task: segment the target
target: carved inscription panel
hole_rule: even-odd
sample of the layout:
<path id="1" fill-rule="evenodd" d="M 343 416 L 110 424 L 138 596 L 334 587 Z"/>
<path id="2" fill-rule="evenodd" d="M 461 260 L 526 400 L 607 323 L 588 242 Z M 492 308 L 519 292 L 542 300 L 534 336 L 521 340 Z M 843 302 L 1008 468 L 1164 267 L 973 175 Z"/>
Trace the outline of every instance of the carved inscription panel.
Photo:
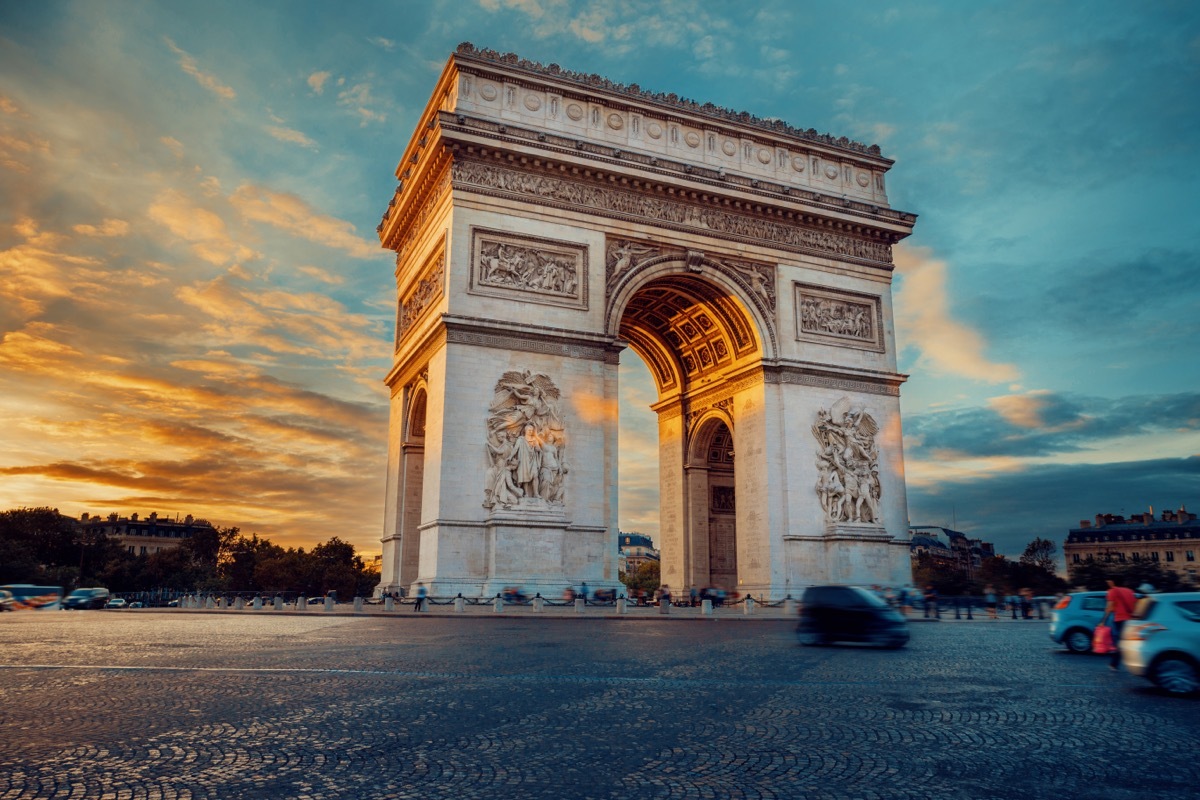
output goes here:
<path id="1" fill-rule="evenodd" d="M 519 300 L 582 309 L 587 309 L 587 246 L 536 237 L 520 236 L 505 232 L 474 228 L 472 232 L 472 256 L 471 293 L 503 297 Z"/>
<path id="2" fill-rule="evenodd" d="M 852 347 L 883 352 L 885 347 L 882 335 L 882 323 L 879 297 L 849 292 L 835 291 L 795 282 L 796 336 L 798 340 Z"/>

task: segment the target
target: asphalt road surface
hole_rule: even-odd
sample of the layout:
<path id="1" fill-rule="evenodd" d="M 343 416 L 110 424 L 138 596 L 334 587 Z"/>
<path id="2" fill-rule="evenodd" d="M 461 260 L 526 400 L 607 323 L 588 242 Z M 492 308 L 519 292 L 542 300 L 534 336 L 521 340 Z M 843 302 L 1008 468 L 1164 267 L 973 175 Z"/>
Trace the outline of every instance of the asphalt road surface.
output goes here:
<path id="1" fill-rule="evenodd" d="M 1065 655 L 1049 642 L 1046 623 L 1033 621 L 913 622 L 911 644 L 898 652 L 855 647 L 799 648 L 788 622 L 739 619 L 650 619 L 269 615 L 246 612 L 22 612 L 0 616 L 0 800 L 19 798 L 297 798 L 301 800 L 400 798 L 880 798 L 1105 798 L 1195 798 L 1200 790 L 1200 701 L 1168 698 L 1126 673 L 1110 673 L 1103 658 Z"/>

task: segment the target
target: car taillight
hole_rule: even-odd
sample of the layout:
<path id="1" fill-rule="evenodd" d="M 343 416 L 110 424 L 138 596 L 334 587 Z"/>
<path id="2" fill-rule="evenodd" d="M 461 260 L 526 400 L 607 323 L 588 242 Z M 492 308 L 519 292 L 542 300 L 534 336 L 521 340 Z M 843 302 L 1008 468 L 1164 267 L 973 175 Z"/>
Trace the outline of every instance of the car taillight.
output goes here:
<path id="1" fill-rule="evenodd" d="M 1067 608 L 1071 602 L 1071 598 L 1068 596 L 1059 600 L 1053 607 L 1053 608 L 1057 610 Z"/>
<path id="2" fill-rule="evenodd" d="M 1149 638 L 1152 634 L 1167 630 L 1166 626 L 1154 622 L 1135 625 L 1122 637 L 1132 640 L 1143 641 Z"/>

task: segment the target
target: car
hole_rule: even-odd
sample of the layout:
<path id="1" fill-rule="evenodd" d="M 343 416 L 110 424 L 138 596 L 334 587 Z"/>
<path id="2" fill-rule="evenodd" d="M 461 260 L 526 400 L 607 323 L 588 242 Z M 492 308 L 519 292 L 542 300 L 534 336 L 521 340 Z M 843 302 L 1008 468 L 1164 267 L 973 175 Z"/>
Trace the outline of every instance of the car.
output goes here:
<path id="1" fill-rule="evenodd" d="M 74 590 L 62 601 L 62 608 L 66 610 L 103 609 L 107 603 L 111 593 L 105 588 L 82 588 Z"/>
<path id="2" fill-rule="evenodd" d="M 15 611 L 15 601 L 12 592 L 7 590 L 0 590 L 0 612 L 9 611 Z"/>
<path id="3" fill-rule="evenodd" d="M 311 597 L 313 598 L 308 598 L 307 603 L 309 605 L 321 605 L 325 603 L 325 597 Z"/>
<path id="4" fill-rule="evenodd" d="M 112 598 L 106 603 L 105 608 L 108 609 L 123 609 L 127 608 L 128 604 L 126 600 L 122 598 Z"/>
<path id="5" fill-rule="evenodd" d="M 128 607 L 132 609 L 137 609 L 146 608 L 145 604 L 141 601 L 135 601 L 130 603 Z"/>
<path id="6" fill-rule="evenodd" d="M 1200 695 L 1200 592 L 1176 592 L 1142 596 L 1135 607 L 1133 618 L 1124 625 L 1119 645 L 1121 661 L 1130 673 L 1148 680 L 1168 694 L 1181 696 Z"/>
<path id="7" fill-rule="evenodd" d="M 373 596 L 371 597 L 364 598 L 364 603 L 368 605 L 381 605 L 385 602 L 383 597 L 375 597 Z"/>
<path id="8" fill-rule="evenodd" d="M 180 603 L 179 599 L 174 599 L 167 602 L 166 607 L 173 608 L 179 607 Z"/>
<path id="9" fill-rule="evenodd" d="M 1095 628 L 1104 615 L 1104 610 L 1106 603 L 1106 591 L 1085 591 L 1066 595 L 1057 602 L 1051 611 L 1051 621 L 1048 632 L 1051 639 L 1073 653 L 1082 654 L 1092 652 L 1092 639 Z"/>
<path id="10" fill-rule="evenodd" d="M 909 641 L 909 631 L 906 619 L 868 589 L 856 586 L 829 585 L 807 587 L 802 596 L 797 634 L 800 644 L 807 646 L 823 645 L 838 641 L 871 643 L 888 648 L 901 648 Z"/>

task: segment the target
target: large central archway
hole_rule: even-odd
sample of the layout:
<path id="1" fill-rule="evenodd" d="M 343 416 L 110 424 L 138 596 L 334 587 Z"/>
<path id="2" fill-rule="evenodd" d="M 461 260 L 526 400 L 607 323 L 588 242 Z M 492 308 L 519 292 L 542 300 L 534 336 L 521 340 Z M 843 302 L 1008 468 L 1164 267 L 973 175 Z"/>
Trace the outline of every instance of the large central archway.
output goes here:
<path id="1" fill-rule="evenodd" d="M 663 583 L 677 588 L 715 586 L 735 591 L 746 584 L 738 570 L 738 541 L 753 542 L 754 534 L 748 530 L 739 540 L 737 513 L 737 473 L 733 467 L 738 422 L 732 395 L 711 398 L 714 391 L 725 392 L 740 374 L 761 369 L 764 337 L 738 289 L 731 289 L 719 260 L 692 253 L 691 259 L 667 257 L 639 265 L 640 280 L 633 277 L 613 299 L 624 308 L 613 309 L 620 337 L 647 365 L 659 397 L 652 407 L 659 415 L 660 546 Z M 613 245 L 618 249 L 632 246 L 627 241 Z"/>

